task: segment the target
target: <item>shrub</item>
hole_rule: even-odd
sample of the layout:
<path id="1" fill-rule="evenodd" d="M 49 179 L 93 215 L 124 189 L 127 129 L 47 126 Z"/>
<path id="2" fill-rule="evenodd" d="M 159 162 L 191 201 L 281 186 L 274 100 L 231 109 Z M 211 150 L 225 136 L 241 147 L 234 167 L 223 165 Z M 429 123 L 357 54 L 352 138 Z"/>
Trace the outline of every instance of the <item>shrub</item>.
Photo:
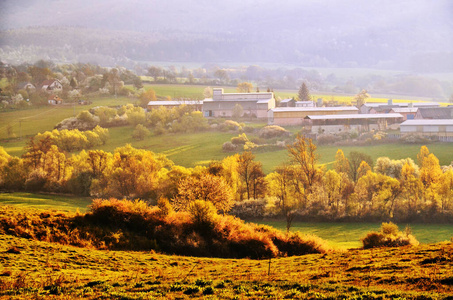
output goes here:
<path id="1" fill-rule="evenodd" d="M 322 135 L 318 135 L 316 139 L 317 143 L 317 144 L 322 145 L 333 144 L 341 140 L 342 139 L 338 136 L 330 134 L 320 134 Z"/>
<path id="2" fill-rule="evenodd" d="M 243 133 L 236 137 L 231 138 L 231 143 L 235 145 L 245 145 L 249 140 L 245 134 L 246 133 Z"/>
<path id="3" fill-rule="evenodd" d="M 148 136 L 150 135 L 150 131 L 144 126 L 142 124 L 138 124 L 135 128 L 132 134 L 132 137 L 137 140 L 143 140 Z"/>
<path id="4" fill-rule="evenodd" d="M 365 249 L 383 247 L 396 247 L 410 245 L 418 245 L 419 243 L 414 236 L 410 234 L 410 230 L 406 230 L 404 233 L 400 231 L 397 225 L 391 222 L 387 223 L 383 222 L 379 232 L 371 232 L 366 235 L 362 240 L 363 248 Z"/>
<path id="5" fill-rule="evenodd" d="M 230 142 L 225 142 L 222 146 L 223 151 L 228 152 L 233 152 L 237 150 L 237 146 L 234 144 Z"/>
<path id="6" fill-rule="evenodd" d="M 222 124 L 221 125 L 221 129 L 224 130 L 232 130 L 230 131 L 242 130 L 242 129 L 241 125 L 237 122 L 231 120 L 227 120 Z"/>
<path id="7" fill-rule="evenodd" d="M 200 200 L 197 200 L 190 203 L 187 209 L 189 213 L 194 224 L 198 226 L 208 226 L 214 223 L 217 216 L 217 210 L 212 202 Z"/>
<path id="8" fill-rule="evenodd" d="M 259 131 L 259 137 L 264 138 L 271 138 L 276 137 L 289 136 L 290 134 L 291 133 L 282 127 L 275 125 L 270 125 L 263 128 Z"/>

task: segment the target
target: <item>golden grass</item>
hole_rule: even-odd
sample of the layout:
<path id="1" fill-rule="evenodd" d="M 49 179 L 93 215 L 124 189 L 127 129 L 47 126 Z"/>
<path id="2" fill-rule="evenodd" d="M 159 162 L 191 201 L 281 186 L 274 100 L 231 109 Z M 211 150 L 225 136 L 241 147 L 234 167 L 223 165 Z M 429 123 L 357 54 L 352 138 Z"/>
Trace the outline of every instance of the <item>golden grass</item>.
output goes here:
<path id="1" fill-rule="evenodd" d="M 356 250 L 267 260 L 199 258 L 156 254 L 152 252 L 109 251 L 93 250 L 30 240 L 0 234 L 0 298 L 7 299 L 45 298 L 58 296 L 64 299 L 215 299 L 260 299 L 265 298 L 282 299 L 286 298 L 311 299 L 442 299 L 453 295 L 453 276 L 451 266 L 453 259 L 453 248 L 451 243 L 398 248 L 389 248 L 374 250 Z M 19 251 L 7 251 L 13 248 Z"/>

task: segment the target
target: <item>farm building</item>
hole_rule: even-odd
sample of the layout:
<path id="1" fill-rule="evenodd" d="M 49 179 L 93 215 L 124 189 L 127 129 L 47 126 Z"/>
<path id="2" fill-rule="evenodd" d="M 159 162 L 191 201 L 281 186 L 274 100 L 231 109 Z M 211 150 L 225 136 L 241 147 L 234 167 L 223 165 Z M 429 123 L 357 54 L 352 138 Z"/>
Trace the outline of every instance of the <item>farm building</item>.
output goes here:
<path id="1" fill-rule="evenodd" d="M 267 118 L 269 110 L 275 107 L 275 101 L 274 94 L 270 92 L 242 93 L 224 93 L 223 88 L 213 88 L 213 97 L 211 98 L 204 99 L 202 109 L 204 117 L 232 117 L 235 107 L 241 107 L 243 116 L 261 118 Z"/>
<path id="2" fill-rule="evenodd" d="M 296 101 L 295 103 L 295 107 L 314 107 L 316 106 L 314 102 L 312 101 Z"/>
<path id="3" fill-rule="evenodd" d="M 399 107 L 395 108 L 390 109 L 390 113 L 398 113 L 402 115 L 404 119 L 405 120 L 409 120 L 414 119 L 418 109 L 417 107 Z"/>
<path id="4" fill-rule="evenodd" d="M 398 102 L 392 102 L 394 101 L 389 99 L 387 103 L 366 103 L 359 107 L 361 115 L 362 114 L 373 113 L 385 113 L 390 112 L 391 109 L 399 107 L 404 108 L 402 107 L 410 108 L 435 107 L 439 107 L 439 103 L 435 102 L 409 102 L 411 103 L 404 102 L 406 103 Z M 387 112 L 384 111 L 387 109 Z"/>
<path id="5" fill-rule="evenodd" d="M 415 116 L 415 119 L 452 119 L 453 117 L 453 107 L 433 107 L 431 108 L 419 108 Z"/>
<path id="6" fill-rule="evenodd" d="M 396 113 L 388 113 L 386 114 L 355 114 L 333 115 L 310 115 L 305 118 L 307 122 L 305 126 L 311 130 L 311 133 L 325 133 L 334 134 L 354 130 L 358 132 L 364 132 L 374 130 L 386 130 L 390 125 L 402 123 L 403 115 Z"/>
<path id="7" fill-rule="evenodd" d="M 354 114 L 358 114 L 358 109 L 353 106 L 347 106 L 345 107 L 288 107 L 286 108 L 282 107 L 271 109 L 269 112 L 269 117 L 268 122 L 269 124 L 285 126 L 286 125 L 303 125 L 305 117 L 309 115 L 333 115 Z"/>
<path id="8" fill-rule="evenodd" d="M 401 134 L 413 134 L 420 135 L 426 137 L 437 137 L 441 141 L 446 141 L 453 142 L 453 119 L 438 119 L 436 120 L 408 120 L 400 124 L 400 130 Z"/>
<path id="9" fill-rule="evenodd" d="M 182 100 L 178 101 L 150 101 L 147 105 L 148 110 L 156 109 L 162 106 L 163 107 L 170 109 L 174 107 L 178 107 L 184 105 L 192 107 L 193 109 L 197 111 L 201 111 L 203 103 L 203 101 L 191 100 Z"/>
<path id="10" fill-rule="evenodd" d="M 288 99 L 284 99 L 280 101 L 279 106 L 280 107 L 295 107 L 295 104 L 296 102 L 294 98 L 290 98 Z"/>

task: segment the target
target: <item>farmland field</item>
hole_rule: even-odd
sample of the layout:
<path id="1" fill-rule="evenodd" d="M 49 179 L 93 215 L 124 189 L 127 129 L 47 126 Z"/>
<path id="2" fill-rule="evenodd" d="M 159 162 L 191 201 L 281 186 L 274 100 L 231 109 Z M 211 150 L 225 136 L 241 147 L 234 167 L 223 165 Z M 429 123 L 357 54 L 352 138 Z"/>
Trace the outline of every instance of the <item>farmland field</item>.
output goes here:
<path id="1" fill-rule="evenodd" d="M 317 223 L 299 222 L 294 222 L 290 231 L 299 231 L 304 233 L 316 235 L 328 241 L 332 247 L 345 249 L 358 248 L 362 246 L 360 239 L 364 237 L 369 231 L 379 231 L 381 224 L 379 223 L 337 223 L 321 222 Z M 399 224 L 400 230 L 404 230 L 406 226 L 410 227 L 413 234 L 420 243 L 435 243 L 445 241 L 449 241 L 453 236 L 453 224 Z M 286 230 L 286 223 L 283 221 L 268 221 L 264 222 L 257 222 L 274 227 L 280 230 Z"/>

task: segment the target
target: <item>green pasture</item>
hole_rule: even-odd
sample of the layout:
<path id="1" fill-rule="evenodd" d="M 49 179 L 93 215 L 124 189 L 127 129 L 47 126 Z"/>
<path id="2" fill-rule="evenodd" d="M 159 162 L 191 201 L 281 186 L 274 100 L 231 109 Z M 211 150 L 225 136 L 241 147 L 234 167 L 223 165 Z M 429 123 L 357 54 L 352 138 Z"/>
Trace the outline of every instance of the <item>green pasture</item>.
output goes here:
<path id="1" fill-rule="evenodd" d="M 318 223 L 298 222 L 294 222 L 291 231 L 298 231 L 305 234 L 313 234 L 328 241 L 330 246 L 335 248 L 346 249 L 357 248 L 362 247 L 361 240 L 369 231 L 379 231 L 381 223 L 340 223 L 322 222 Z M 402 232 L 408 225 L 411 229 L 412 233 L 420 243 L 435 243 L 445 241 L 449 241 L 453 236 L 453 224 L 397 224 Z M 269 225 L 283 231 L 286 230 L 286 221 L 268 221 L 259 223 Z"/>
<path id="2" fill-rule="evenodd" d="M 13 110 L 0 112 L 0 143 L 5 143 L 8 138 L 7 133 L 7 126 L 11 125 L 14 133 L 17 138 L 33 136 L 39 133 L 52 130 L 60 122 L 64 119 L 75 116 L 80 112 L 98 106 L 112 106 L 123 105 L 134 101 L 126 97 L 113 98 L 101 98 L 89 99 L 93 103 L 89 105 L 63 105 L 47 106 L 22 110 Z"/>
<path id="3" fill-rule="evenodd" d="M 82 212 L 86 212 L 88 210 L 88 206 L 92 202 L 90 198 L 86 197 L 81 197 L 62 195 L 40 194 L 26 193 L 22 193 L 18 192 L 16 193 L 0 193 L 0 205 L 9 205 L 17 207 L 22 207 L 42 209 L 49 210 L 57 210 L 74 212 L 78 211 Z"/>

